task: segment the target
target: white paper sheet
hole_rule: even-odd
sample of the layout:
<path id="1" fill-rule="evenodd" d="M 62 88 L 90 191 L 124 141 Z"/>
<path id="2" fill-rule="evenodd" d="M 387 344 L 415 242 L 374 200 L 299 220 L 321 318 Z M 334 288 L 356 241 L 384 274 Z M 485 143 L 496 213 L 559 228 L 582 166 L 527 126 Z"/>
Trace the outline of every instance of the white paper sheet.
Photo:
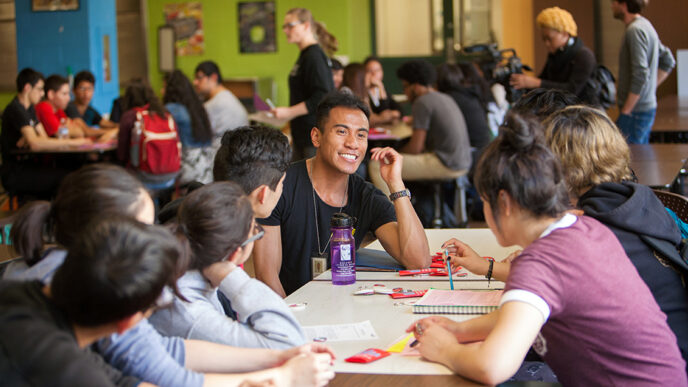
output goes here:
<path id="1" fill-rule="evenodd" d="M 305 326 L 303 328 L 308 341 L 312 341 L 317 338 L 319 342 L 325 339 L 325 342 L 346 341 L 354 341 L 375 339 L 379 338 L 370 321 L 366 320 L 361 322 L 356 323 L 329 325 Z"/>

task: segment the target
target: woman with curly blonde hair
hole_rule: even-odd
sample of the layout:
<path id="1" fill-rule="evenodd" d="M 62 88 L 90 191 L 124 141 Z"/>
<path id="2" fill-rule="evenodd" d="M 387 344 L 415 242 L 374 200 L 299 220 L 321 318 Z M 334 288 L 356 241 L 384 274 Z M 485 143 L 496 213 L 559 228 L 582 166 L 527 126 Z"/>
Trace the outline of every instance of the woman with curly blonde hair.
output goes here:
<path id="1" fill-rule="evenodd" d="M 536 22 L 540 29 L 543 41 L 549 53 L 545 66 L 538 77 L 522 74 L 512 74 L 510 82 L 515 89 L 532 89 L 536 88 L 557 89 L 562 89 L 575 94 L 587 103 L 598 103 L 586 95 L 585 87 L 597 64 L 594 55 L 591 50 L 584 45 L 578 34 L 577 26 L 571 14 L 567 11 L 558 7 L 551 7 L 541 11 L 536 18 Z"/>

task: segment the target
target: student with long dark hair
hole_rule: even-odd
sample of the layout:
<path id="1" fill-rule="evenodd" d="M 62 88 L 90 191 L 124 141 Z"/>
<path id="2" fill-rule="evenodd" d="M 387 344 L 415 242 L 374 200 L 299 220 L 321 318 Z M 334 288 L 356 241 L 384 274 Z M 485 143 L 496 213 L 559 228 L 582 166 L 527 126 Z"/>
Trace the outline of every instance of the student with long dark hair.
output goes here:
<path id="1" fill-rule="evenodd" d="M 259 348 L 286 348 L 305 343 L 305 337 L 301 327 L 282 298 L 262 282 L 251 278 L 239 266 L 250 256 L 254 241 L 263 236 L 262 226 L 255 222 L 251 201 L 238 184 L 231 182 L 216 182 L 195 190 L 186 197 L 179 208 L 177 217 L 178 231 L 189 246 L 191 254 L 189 271 L 177 282 L 185 299 L 177 298 L 172 307 L 159 311 L 151 317 L 151 322 L 164 335 L 211 341 L 234 346 Z M 231 307 L 236 313 L 236 318 L 227 317 L 219 299 L 219 291 L 231 302 Z"/>
<path id="2" fill-rule="evenodd" d="M 131 144 L 132 132 L 135 128 L 138 113 L 155 116 L 165 122 L 166 125 L 172 125 L 177 133 L 178 132 L 177 125 L 153 91 L 150 86 L 143 82 L 133 82 L 127 88 L 122 101 L 122 108 L 123 114 L 120 121 L 120 128 L 118 136 L 118 145 L 117 154 L 119 162 L 123 165 L 129 167 L 133 166 L 131 158 Z M 168 182 L 176 177 L 179 173 L 179 171 L 155 174 L 146 172 L 135 167 L 138 177 L 146 184 L 155 184 Z M 145 152 L 145 149 L 139 149 L 139 152 Z"/>
<path id="3" fill-rule="evenodd" d="M 437 90 L 452 97 L 461 110 L 465 119 L 472 151 L 474 166 L 481 151 L 490 141 L 492 137 L 490 129 L 487 122 L 487 112 L 481 104 L 479 96 L 472 90 L 463 85 L 464 76 L 459 66 L 453 64 L 445 63 L 437 67 L 438 80 L 437 78 Z"/>
<path id="4" fill-rule="evenodd" d="M 344 69 L 343 80 L 339 91 L 348 91 L 367 104 L 371 111 L 369 122 L 371 126 L 390 124 L 396 121 L 400 118 L 400 113 L 396 110 L 392 110 L 388 109 L 382 112 L 377 113 L 372 110 L 372 100 L 368 92 L 368 86 L 372 76 L 366 71 L 366 67 L 360 63 L 349 63 Z"/>
<path id="5" fill-rule="evenodd" d="M 368 81 L 366 86 L 369 99 L 370 108 L 372 113 L 379 115 L 386 120 L 393 121 L 401 117 L 401 107 L 392 97 L 387 91 L 383 83 L 384 74 L 382 66 L 379 59 L 373 56 L 369 56 L 364 60 L 363 64 L 367 73 Z"/>
<path id="6" fill-rule="evenodd" d="M 175 70 L 166 75 L 163 102 L 177 125 L 182 146 L 182 156 L 179 182 L 183 184 L 196 181 L 206 184 L 212 182 L 212 169 L 214 153 L 211 143 L 213 133 L 207 113 L 201 101 L 197 96 L 191 83 L 185 75 L 179 70 Z"/>
<path id="7" fill-rule="evenodd" d="M 144 319 L 133 328 L 123 334 L 110 336 L 97 342 L 94 347 L 104 359 L 123 373 L 158 385 L 169 386 L 201 386 L 215 383 L 236 384 L 245 379 L 257 380 L 290 377 L 289 385 L 320 385 L 330 374 L 328 363 L 331 354 L 328 347 L 310 344 L 282 351 L 264 351 L 243 349 L 176 337 L 163 337 Z M 144 223 L 153 223 L 154 213 L 152 200 L 138 179 L 121 167 L 107 164 L 93 164 L 67 176 L 54 202 L 35 202 L 24 207 L 17 216 L 12 232 L 13 245 L 31 266 L 6 270 L 4 279 L 27 280 L 40 280 L 44 283 L 51 283 L 53 275 L 64 260 L 68 249 L 80 239 L 95 219 L 122 216 L 134 218 Z M 44 230 L 59 244 L 53 249 L 45 249 Z M 178 267 L 187 268 L 186 259 L 180 259 Z M 245 374 L 224 374 L 250 371 L 258 372 Z M 175 280 L 181 273 L 177 268 Z M 170 285 L 175 290 L 175 282 Z"/>
<path id="8" fill-rule="evenodd" d="M 538 124 L 512 114 L 507 118 L 498 138 L 488 146 L 480 160 L 475 177 L 477 190 L 483 198 L 486 221 L 501 246 L 519 245 L 525 250 L 513 260 L 499 309 L 487 315 L 458 323 L 443 317 L 430 317 L 418 321 L 407 329 L 415 333 L 420 353 L 427 359 L 444 364 L 460 375 L 488 384 L 496 384 L 508 379 L 518 368 L 531 345 L 544 359 L 564 385 L 657 385 L 688 386 L 685 364 L 664 315 L 615 236 L 610 230 L 593 218 L 566 213 L 570 206 L 565 176 L 556 157 L 543 142 Z M 452 257 L 478 256 L 468 245 L 457 242 Z"/>

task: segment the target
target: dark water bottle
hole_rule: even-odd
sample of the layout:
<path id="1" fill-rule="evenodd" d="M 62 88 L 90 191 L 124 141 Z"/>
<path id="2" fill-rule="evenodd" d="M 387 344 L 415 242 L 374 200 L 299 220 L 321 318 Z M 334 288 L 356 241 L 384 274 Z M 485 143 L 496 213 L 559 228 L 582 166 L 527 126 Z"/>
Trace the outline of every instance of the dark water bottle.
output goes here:
<path id="1" fill-rule="evenodd" d="M 331 229 L 332 237 L 330 243 L 330 253 L 331 261 L 332 283 L 335 285 L 346 285 L 356 283 L 355 256 L 355 241 L 353 235 L 353 218 L 343 213 L 335 213 L 331 219 Z"/>

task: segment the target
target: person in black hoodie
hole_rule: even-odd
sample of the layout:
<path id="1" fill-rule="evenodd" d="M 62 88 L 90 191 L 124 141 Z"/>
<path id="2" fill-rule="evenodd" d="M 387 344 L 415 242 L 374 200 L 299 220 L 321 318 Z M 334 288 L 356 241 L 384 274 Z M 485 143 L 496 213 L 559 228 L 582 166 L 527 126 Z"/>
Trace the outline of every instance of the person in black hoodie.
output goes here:
<path id="1" fill-rule="evenodd" d="M 577 35 L 577 26 L 572 16 L 569 12 L 558 7 L 543 9 L 536 18 L 536 22 L 540 28 L 543 41 L 549 52 L 547 60 L 541 74 L 537 77 L 521 74 L 511 74 L 510 83 L 515 89 L 553 88 L 566 90 L 575 94 L 580 98 L 585 97 L 585 87 L 596 66 L 596 60 L 591 50 L 584 45 L 582 41 Z"/>
<path id="2" fill-rule="evenodd" d="M 681 273 L 662 255 L 640 238 L 652 237 L 676 247 L 682 241 L 677 225 L 649 187 L 631 182 L 630 153 L 627 143 L 612 121 L 602 111 L 584 106 L 572 106 L 551 115 L 544 123 L 546 139 L 551 149 L 560 159 L 564 168 L 572 200 L 586 215 L 593 217 L 610 228 L 620 241 L 626 253 L 653 294 L 662 311 L 666 314 L 668 324 L 676 336 L 683 358 L 688 360 L 688 295 Z"/>

